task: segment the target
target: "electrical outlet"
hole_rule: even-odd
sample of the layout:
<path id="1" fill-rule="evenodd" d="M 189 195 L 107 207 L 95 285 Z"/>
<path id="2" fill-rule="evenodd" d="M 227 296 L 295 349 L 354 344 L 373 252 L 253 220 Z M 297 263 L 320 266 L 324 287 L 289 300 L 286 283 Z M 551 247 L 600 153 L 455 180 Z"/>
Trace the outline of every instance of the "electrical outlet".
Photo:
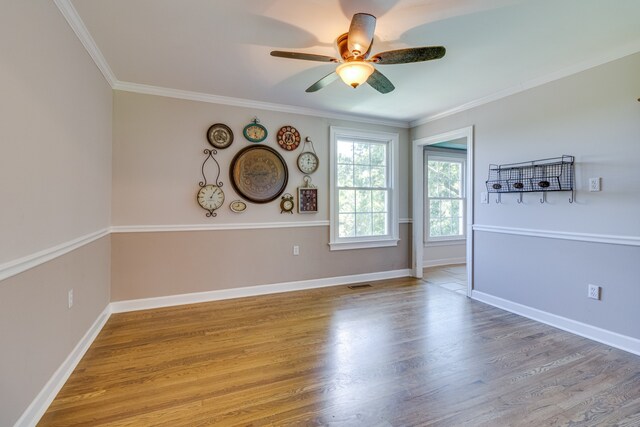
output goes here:
<path id="1" fill-rule="evenodd" d="M 293 254 L 294 256 L 298 256 L 299 254 L 299 247 L 298 245 L 294 245 L 293 248 Z"/>
<path id="2" fill-rule="evenodd" d="M 601 287 L 596 285 L 589 284 L 588 287 L 588 298 L 599 300 L 600 300 L 601 291 Z"/>
<path id="3" fill-rule="evenodd" d="M 74 301 L 74 290 L 72 289 L 71 288 L 68 292 L 68 307 L 69 309 L 72 308 Z"/>
<path id="4" fill-rule="evenodd" d="M 595 178 L 590 178 L 589 181 L 589 191 L 592 192 L 597 192 L 601 191 L 601 179 L 602 178 L 599 177 Z"/>

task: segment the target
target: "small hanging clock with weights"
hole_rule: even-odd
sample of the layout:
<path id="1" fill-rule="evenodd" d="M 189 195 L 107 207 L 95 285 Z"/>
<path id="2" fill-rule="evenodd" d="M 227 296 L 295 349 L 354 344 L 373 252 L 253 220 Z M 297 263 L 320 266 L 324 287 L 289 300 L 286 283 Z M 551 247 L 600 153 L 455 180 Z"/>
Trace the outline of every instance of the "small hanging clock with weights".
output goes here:
<path id="1" fill-rule="evenodd" d="M 300 171 L 305 174 L 311 174 L 315 172 L 318 168 L 319 164 L 319 160 L 315 152 L 313 145 L 313 143 L 309 137 L 306 137 L 303 148 L 303 152 L 298 156 L 297 161 L 297 166 Z M 310 145 L 311 151 L 305 151 L 307 143 Z"/>
<path id="2" fill-rule="evenodd" d="M 248 141 L 256 143 L 264 141 L 267 137 L 268 133 L 266 128 L 260 124 L 258 119 L 259 118 L 255 117 L 250 124 L 246 125 L 243 130 L 243 135 Z"/>
<path id="3" fill-rule="evenodd" d="M 200 206 L 207 211 L 206 216 L 209 217 L 216 217 L 218 212 L 214 212 L 223 205 L 225 198 L 222 188 L 223 184 L 219 179 L 220 173 L 220 166 L 213 156 L 217 151 L 213 149 L 211 150 L 205 148 L 204 153 L 207 156 L 202 165 L 201 171 L 202 171 L 203 180 L 198 183 L 200 188 L 196 196 L 196 200 Z M 213 183 L 208 183 L 205 173 L 205 166 L 210 158 L 213 161 L 217 167 L 217 176 Z"/>

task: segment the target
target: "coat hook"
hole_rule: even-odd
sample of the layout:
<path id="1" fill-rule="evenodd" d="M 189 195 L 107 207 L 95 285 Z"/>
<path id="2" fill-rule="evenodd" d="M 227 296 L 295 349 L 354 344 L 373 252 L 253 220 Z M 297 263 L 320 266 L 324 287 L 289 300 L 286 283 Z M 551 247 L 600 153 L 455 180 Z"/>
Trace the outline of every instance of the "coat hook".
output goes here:
<path id="1" fill-rule="evenodd" d="M 546 203 L 546 192 L 544 192 L 541 194 L 544 196 L 540 199 L 540 203 L 542 204 Z"/>
<path id="2" fill-rule="evenodd" d="M 569 203 L 574 203 L 575 197 L 575 190 L 572 190 L 571 193 L 571 195 L 569 199 Z"/>
<path id="3" fill-rule="evenodd" d="M 501 200 L 501 193 L 497 193 L 497 197 L 495 201 L 496 204 L 500 204 L 502 203 Z"/>
<path id="4" fill-rule="evenodd" d="M 518 204 L 522 204 L 523 202 L 523 193 L 519 193 L 519 199 L 518 197 L 517 202 Z"/>

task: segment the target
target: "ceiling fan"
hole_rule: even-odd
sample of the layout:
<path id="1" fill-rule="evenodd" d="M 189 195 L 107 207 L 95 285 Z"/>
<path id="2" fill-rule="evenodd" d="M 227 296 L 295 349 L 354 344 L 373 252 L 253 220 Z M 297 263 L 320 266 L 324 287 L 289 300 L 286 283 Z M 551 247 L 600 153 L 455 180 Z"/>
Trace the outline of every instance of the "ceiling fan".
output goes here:
<path id="1" fill-rule="evenodd" d="M 272 51 L 271 55 L 277 57 L 324 62 L 338 63 L 336 70 L 328 74 L 306 89 L 306 92 L 314 92 L 320 90 L 334 81 L 339 77 L 348 85 L 355 88 L 366 82 L 381 93 L 389 93 L 395 89 L 394 85 L 371 64 L 401 64 L 439 59 L 445 55 L 446 49 L 442 46 L 408 48 L 383 52 L 377 54 L 369 58 L 373 40 L 376 22 L 376 17 L 366 13 L 358 13 L 353 16 L 348 33 L 344 33 L 337 38 L 337 46 L 341 59 L 334 58 L 329 56 L 296 52 Z"/>

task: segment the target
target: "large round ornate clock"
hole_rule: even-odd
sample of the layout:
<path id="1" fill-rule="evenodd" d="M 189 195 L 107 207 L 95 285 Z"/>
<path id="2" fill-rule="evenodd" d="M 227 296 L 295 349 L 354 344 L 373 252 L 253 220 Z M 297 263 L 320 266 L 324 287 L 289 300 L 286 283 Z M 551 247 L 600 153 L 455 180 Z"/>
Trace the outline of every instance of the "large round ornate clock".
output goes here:
<path id="1" fill-rule="evenodd" d="M 244 148 L 235 155 L 230 166 L 230 178 L 232 185 L 238 194 L 246 200 L 256 203 L 266 203 L 272 201 L 282 194 L 286 187 L 288 180 L 288 169 L 283 157 L 272 148 L 265 145 L 253 145 Z"/>

